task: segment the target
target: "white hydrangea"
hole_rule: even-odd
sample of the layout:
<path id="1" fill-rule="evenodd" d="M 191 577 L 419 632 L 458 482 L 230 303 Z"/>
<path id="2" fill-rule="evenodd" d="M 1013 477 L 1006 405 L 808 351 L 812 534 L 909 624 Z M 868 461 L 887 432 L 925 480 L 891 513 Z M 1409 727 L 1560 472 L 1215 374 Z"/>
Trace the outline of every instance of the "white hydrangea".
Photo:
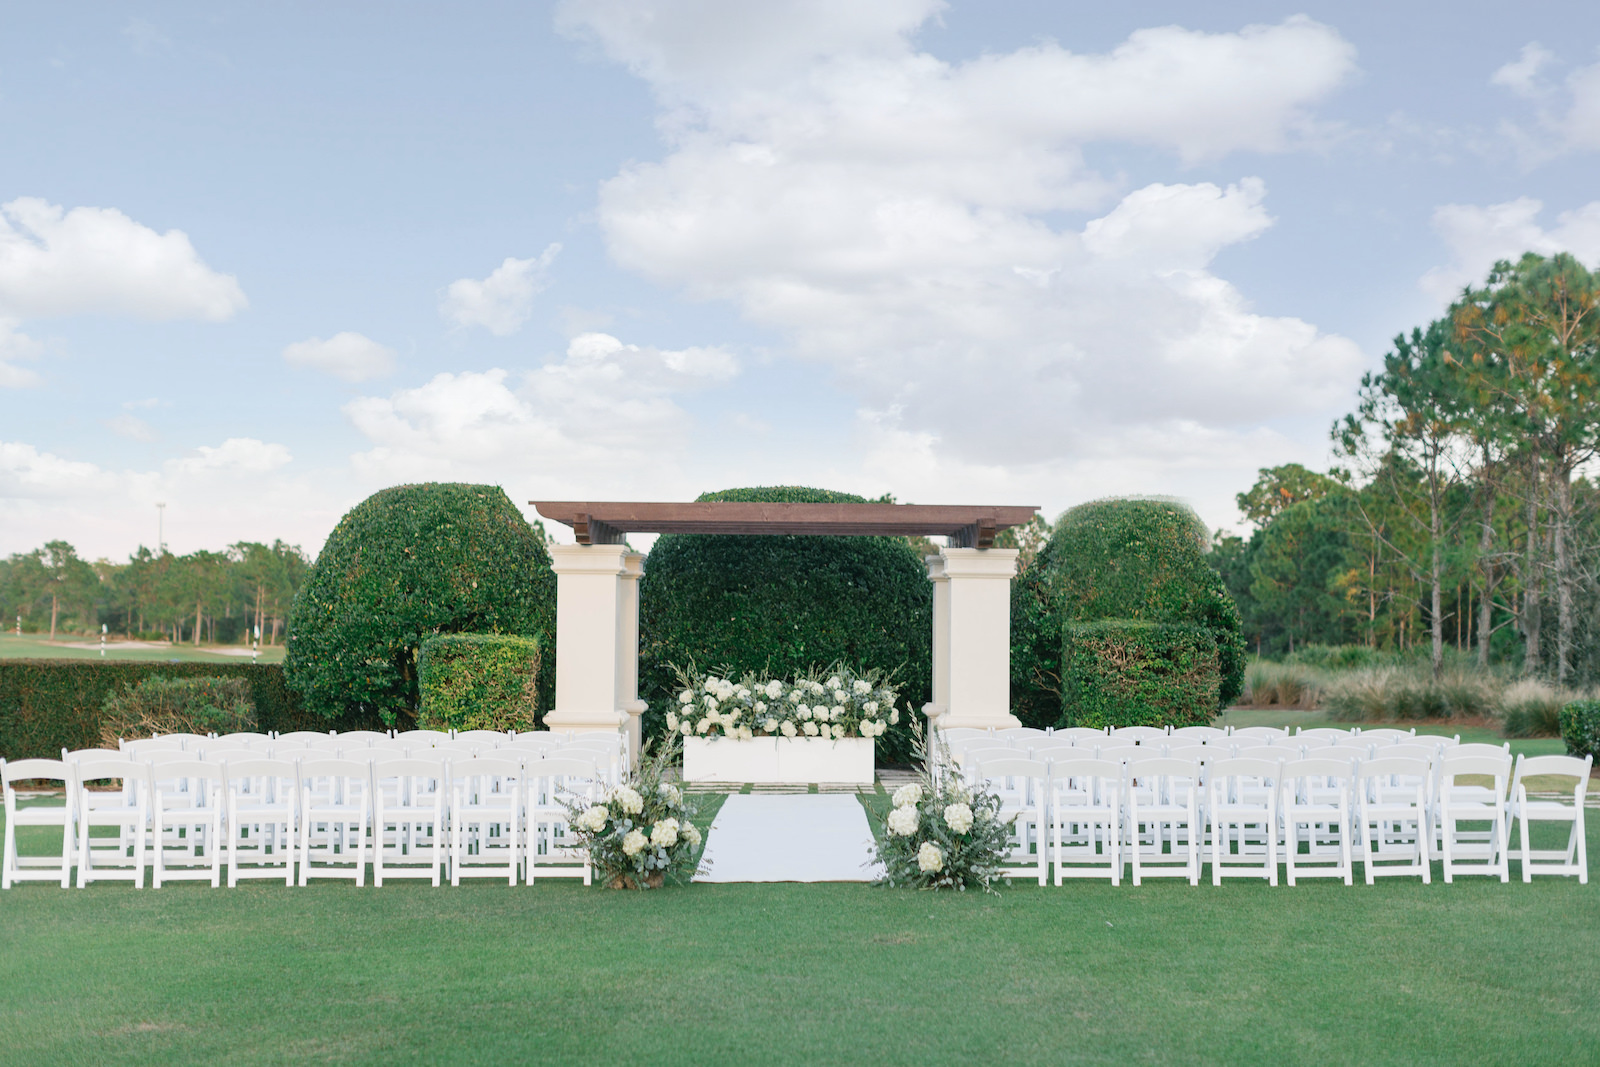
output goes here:
<path id="1" fill-rule="evenodd" d="M 769 733 L 775 731 L 778 727 L 778 720 L 771 718 L 766 718 L 762 725 L 764 730 Z"/>
<path id="2" fill-rule="evenodd" d="M 798 686 L 793 690 L 792 689 L 788 695 L 789 701 L 797 703 L 799 702 L 804 698 L 800 689 Z"/>
<path id="3" fill-rule="evenodd" d="M 962 835 L 972 828 L 973 820 L 973 811 L 966 803 L 954 803 L 945 807 L 943 814 L 944 820 L 951 830 Z"/>
<path id="4" fill-rule="evenodd" d="M 863 704 L 863 710 L 868 714 L 873 714 L 877 712 L 879 705 L 877 701 L 868 701 Z"/>
<path id="5" fill-rule="evenodd" d="M 703 719 L 697 724 L 696 731 L 701 734 L 707 733 L 713 724 L 710 719 Z"/>
<path id="6" fill-rule="evenodd" d="M 833 700 L 838 703 L 841 703 L 847 699 L 847 695 L 842 688 L 836 688 L 832 690 Z"/>
<path id="7" fill-rule="evenodd" d="M 643 807 L 643 801 L 638 792 L 627 786 L 618 786 L 611 794 L 610 800 L 617 804 L 625 814 L 637 814 L 641 812 Z"/>
<path id="8" fill-rule="evenodd" d="M 809 690 L 816 695 L 822 695 L 825 691 L 825 687 L 820 683 L 813 681 L 808 684 Z"/>
<path id="9" fill-rule="evenodd" d="M 719 704 L 715 696 L 708 694 L 703 698 L 703 703 L 706 708 L 714 711 L 718 708 Z"/>
<path id="10" fill-rule="evenodd" d="M 677 715 L 669 711 L 666 716 L 666 722 L 668 730 L 674 732 L 678 730 L 679 726 L 679 721 Z"/>
<path id="11" fill-rule="evenodd" d="M 658 822 L 653 826 L 650 836 L 650 842 L 653 847 L 670 848 L 678 843 L 679 836 L 679 824 L 677 820 L 669 817 Z"/>
<path id="12" fill-rule="evenodd" d="M 857 694 L 865 695 L 871 692 L 872 688 L 870 683 L 862 679 L 858 679 L 853 682 L 852 689 Z"/>
<path id="13" fill-rule="evenodd" d="M 818 725 L 813 721 L 806 721 L 803 725 L 802 729 L 807 736 L 816 736 L 818 733 Z"/>
<path id="14" fill-rule="evenodd" d="M 602 805 L 596 805 L 588 808 L 578 817 L 577 824 L 579 828 L 591 832 L 598 832 L 603 830 L 610 817 L 609 809 Z"/>
<path id="15" fill-rule="evenodd" d="M 750 690 L 746 688 L 740 687 L 737 691 L 737 695 L 740 700 L 749 700 L 752 694 Z"/>
<path id="16" fill-rule="evenodd" d="M 922 789 L 919 783 L 909 783 L 896 790 L 892 799 L 894 806 L 899 807 L 909 805 L 916 805 L 922 799 Z"/>
<path id="17" fill-rule="evenodd" d="M 685 704 L 693 703 L 694 697 L 693 691 L 686 689 L 681 691 L 678 698 L 680 703 Z"/>
<path id="18" fill-rule="evenodd" d="M 835 689 L 841 685 L 841 679 L 837 676 L 832 676 L 825 683 L 828 688 Z"/>
<path id="19" fill-rule="evenodd" d="M 781 682 L 777 680 L 772 680 L 767 684 L 766 689 L 767 696 L 771 699 L 777 699 L 782 695 L 783 689 Z"/>
<path id="20" fill-rule="evenodd" d="M 861 732 L 863 737 L 874 737 L 881 736 L 884 728 L 883 724 L 874 720 L 864 720 L 861 725 Z"/>
<path id="21" fill-rule="evenodd" d="M 797 733 L 794 723 L 787 720 L 781 723 L 780 729 L 784 736 L 791 738 L 795 737 Z"/>
<path id="22" fill-rule="evenodd" d="M 679 806 L 682 802 L 682 795 L 677 786 L 664 782 L 658 786 L 658 793 L 666 798 L 669 805 L 674 807 Z"/>
<path id="23" fill-rule="evenodd" d="M 681 827 L 680 831 L 683 837 L 691 846 L 696 848 L 700 845 L 702 838 L 701 833 L 693 823 L 684 823 Z"/>
<path id="24" fill-rule="evenodd" d="M 628 832 L 623 838 L 622 847 L 624 854 L 630 857 L 635 856 L 647 846 L 649 840 L 638 828 Z"/>
<path id="25" fill-rule="evenodd" d="M 833 738 L 840 739 L 844 737 L 845 729 L 842 724 L 835 724 L 831 727 L 831 731 Z"/>
<path id="26" fill-rule="evenodd" d="M 764 702 L 760 701 L 756 701 L 753 708 L 754 711 L 759 714 L 767 711 L 768 705 Z"/>
<path id="27" fill-rule="evenodd" d="M 889 832 L 898 836 L 912 836 L 917 830 L 921 819 L 917 810 L 913 805 L 895 806 L 885 822 Z"/>
<path id="28" fill-rule="evenodd" d="M 841 719 L 846 711 L 842 705 L 836 705 L 829 709 L 829 718 L 834 721 Z"/>
<path id="29" fill-rule="evenodd" d="M 892 710 L 889 715 L 888 720 L 891 725 L 897 724 L 899 721 L 899 714 L 898 710 Z"/>
<path id="30" fill-rule="evenodd" d="M 918 861 L 919 869 L 924 873 L 933 873 L 942 869 L 944 865 L 944 854 L 933 842 L 929 841 L 923 843 L 918 853 Z"/>
<path id="31" fill-rule="evenodd" d="M 812 710 L 810 706 L 805 704 L 800 704 L 796 711 L 797 716 L 802 720 L 810 720 L 812 717 Z"/>

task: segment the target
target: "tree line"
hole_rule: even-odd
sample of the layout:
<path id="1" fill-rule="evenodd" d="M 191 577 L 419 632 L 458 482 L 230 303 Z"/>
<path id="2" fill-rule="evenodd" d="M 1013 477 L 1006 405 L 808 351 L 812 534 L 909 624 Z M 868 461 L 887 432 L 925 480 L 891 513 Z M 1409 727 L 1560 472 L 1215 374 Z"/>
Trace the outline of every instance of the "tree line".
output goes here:
<path id="1" fill-rule="evenodd" d="M 241 541 L 221 551 L 202 550 L 182 556 L 141 546 L 125 563 L 83 560 L 70 543 L 56 539 L 37 549 L 0 560 L 0 605 L 6 613 L 5 629 L 50 635 L 99 633 L 101 627 L 129 637 L 162 638 L 175 642 L 239 643 L 259 634 L 263 645 L 277 644 L 284 636 L 290 606 L 311 563 L 299 547 L 275 541 L 271 544 Z"/>
<path id="2" fill-rule="evenodd" d="M 1396 338 L 1380 369 L 1364 376 L 1355 409 L 1332 427 L 1337 465 L 1324 474 L 1294 464 L 1262 470 L 1257 484 L 1237 497 L 1242 514 L 1257 527 L 1249 538 L 1218 535 L 1213 558 L 1241 609 L 1247 641 L 1262 654 L 1289 652 L 1304 644 L 1358 643 L 1381 649 L 1426 651 L 1436 677 L 1452 645 L 1482 666 L 1505 665 L 1570 686 L 1600 681 L 1600 489 L 1593 463 L 1600 448 L 1600 271 L 1590 271 L 1569 254 L 1497 262 L 1483 285 L 1466 288 L 1441 318 Z"/>

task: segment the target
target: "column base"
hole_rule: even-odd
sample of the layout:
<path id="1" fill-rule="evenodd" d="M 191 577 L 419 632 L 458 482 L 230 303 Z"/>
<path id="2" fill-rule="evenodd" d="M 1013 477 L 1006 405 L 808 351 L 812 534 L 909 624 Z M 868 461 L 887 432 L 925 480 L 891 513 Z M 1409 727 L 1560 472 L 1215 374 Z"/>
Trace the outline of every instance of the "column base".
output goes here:
<path id="1" fill-rule="evenodd" d="M 975 712 L 947 711 L 936 719 L 936 727 L 941 730 L 960 728 L 993 729 L 998 730 L 1018 728 L 1022 725 L 1017 717 L 1006 712 Z"/>
<path id="2" fill-rule="evenodd" d="M 544 722 L 547 729 L 558 732 L 594 732 L 617 733 L 625 727 L 629 718 L 628 713 L 617 710 L 610 711 L 592 710 L 566 710 L 556 709 L 547 713 Z"/>

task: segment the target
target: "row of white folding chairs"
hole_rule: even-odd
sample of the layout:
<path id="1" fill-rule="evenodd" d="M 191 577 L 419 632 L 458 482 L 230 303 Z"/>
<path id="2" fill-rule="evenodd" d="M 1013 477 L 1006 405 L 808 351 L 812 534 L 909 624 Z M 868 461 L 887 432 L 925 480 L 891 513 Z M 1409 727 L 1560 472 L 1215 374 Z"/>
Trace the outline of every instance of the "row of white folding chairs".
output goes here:
<path id="1" fill-rule="evenodd" d="M 1109 877 L 1115 885 L 1128 864 L 1136 885 L 1146 876 L 1178 875 L 1197 883 L 1209 849 L 1214 883 L 1239 874 L 1264 877 L 1275 886 L 1280 848 L 1292 886 L 1298 877 L 1333 876 L 1351 882 L 1353 860 L 1363 862 L 1367 884 L 1380 875 L 1414 875 L 1431 882 L 1430 862 L 1439 855 L 1447 883 L 1458 874 L 1485 874 L 1509 880 L 1508 858 L 1520 858 L 1524 882 L 1536 874 L 1573 875 L 1587 883 L 1583 804 L 1591 761 L 1562 756 L 1517 757 L 1514 769 L 1509 754 L 1492 746 L 1467 746 L 1430 761 L 1417 754 L 1358 758 L 1252 752 L 1210 760 L 1142 753 L 1125 759 L 1077 756 L 1044 761 L 1000 753 L 982 762 L 978 777 L 1002 796 L 1002 817 L 1014 817 L 1010 874 L 1035 874 L 1043 885 L 1051 861 L 1057 886 L 1067 877 Z M 1537 775 L 1573 779 L 1572 802 L 1528 796 L 1525 778 Z M 1536 821 L 1567 825 L 1567 844 L 1560 849 L 1531 849 L 1528 828 Z M 1511 822 L 1520 825 L 1520 849 L 1510 849 Z M 1478 776 L 1493 777 L 1493 788 L 1459 781 Z M 1468 823 L 1489 823 L 1488 831 L 1465 828 Z"/>
<path id="2" fill-rule="evenodd" d="M 298 860 L 300 879 L 338 877 L 364 884 L 367 848 L 373 849 L 374 878 L 429 877 L 436 886 L 442 877 L 506 876 L 514 885 L 519 873 L 531 884 L 537 875 L 591 878 L 586 857 L 574 851 L 567 837 L 564 797 L 596 797 L 606 786 L 591 758 L 507 753 L 478 757 L 435 754 L 413 757 L 374 752 L 362 760 L 316 753 L 294 760 L 239 752 L 214 762 L 158 752 L 142 760 L 117 752 L 84 749 L 70 761 L 26 760 L 0 764 L 7 820 L 0 887 L 18 880 L 58 880 L 65 889 L 76 865 L 80 888 L 97 879 L 125 879 L 142 886 L 148 852 L 154 887 L 173 879 L 202 878 L 218 886 L 225 853 L 230 887 L 242 877 L 281 877 L 292 886 Z M 60 857 L 19 856 L 15 831 L 21 826 L 59 826 L 63 835 Z M 21 806 L 14 783 L 27 780 L 59 781 L 66 797 L 63 805 Z M 121 789 L 92 790 L 87 783 L 119 779 Z M 92 836 L 93 827 L 115 828 L 115 838 Z"/>

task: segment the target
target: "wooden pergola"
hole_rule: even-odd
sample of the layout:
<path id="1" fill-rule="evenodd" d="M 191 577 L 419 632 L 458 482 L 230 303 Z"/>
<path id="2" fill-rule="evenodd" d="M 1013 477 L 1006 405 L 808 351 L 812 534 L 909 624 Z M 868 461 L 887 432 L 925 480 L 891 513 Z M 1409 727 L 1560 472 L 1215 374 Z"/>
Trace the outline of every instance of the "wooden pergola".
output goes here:
<path id="1" fill-rule="evenodd" d="M 1013 727 L 1019 724 L 1009 711 L 1009 580 L 1015 574 L 1017 551 L 992 547 L 998 532 L 1027 523 L 1039 509 L 1025 506 L 695 502 L 691 503 L 532 501 L 540 516 L 572 527 L 577 544 L 551 546 L 552 565 L 558 579 L 556 671 L 556 706 L 545 718 L 551 730 L 627 731 L 631 752 L 638 753 L 639 717 L 646 705 L 638 699 L 638 585 L 644 558 L 621 543 L 628 533 L 841 536 L 943 536 L 948 545 L 926 561 L 933 586 L 933 700 L 922 709 L 938 727 Z"/>

